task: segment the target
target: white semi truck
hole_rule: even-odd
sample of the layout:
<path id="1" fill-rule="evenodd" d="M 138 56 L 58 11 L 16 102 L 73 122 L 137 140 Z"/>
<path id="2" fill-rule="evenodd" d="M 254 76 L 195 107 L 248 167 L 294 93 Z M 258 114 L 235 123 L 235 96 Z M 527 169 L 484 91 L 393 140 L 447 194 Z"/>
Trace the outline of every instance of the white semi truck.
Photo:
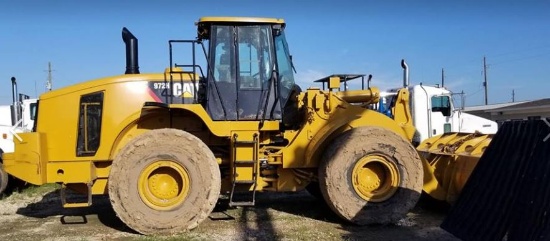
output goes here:
<path id="1" fill-rule="evenodd" d="M 462 112 L 461 108 L 457 108 L 454 104 L 452 96 L 452 92 L 444 87 L 437 86 L 415 85 L 409 85 L 408 74 L 408 65 L 402 60 L 402 66 L 404 70 L 403 85 L 408 88 L 410 95 L 410 106 L 413 123 L 416 128 L 416 134 L 412 142 L 417 145 L 426 139 L 431 137 L 449 132 L 455 132 L 470 133 L 479 132 L 485 134 L 493 134 L 497 132 L 498 126 L 496 122 L 470 114 Z M 373 107 L 392 118 L 391 108 L 394 104 L 397 93 L 400 88 L 395 88 L 381 93 L 380 103 Z"/>
<path id="2" fill-rule="evenodd" d="M 0 194 L 4 192 L 8 186 L 9 180 L 11 179 L 3 169 L 3 162 L 1 158 L 3 152 L 14 152 L 14 140 L 19 138 L 18 133 L 32 131 L 34 124 L 34 119 L 36 111 L 37 99 L 31 99 L 26 95 L 18 93 L 16 80 L 13 76 L 11 79 L 12 85 L 12 91 L 13 101 L 12 105 L 0 105 Z"/>

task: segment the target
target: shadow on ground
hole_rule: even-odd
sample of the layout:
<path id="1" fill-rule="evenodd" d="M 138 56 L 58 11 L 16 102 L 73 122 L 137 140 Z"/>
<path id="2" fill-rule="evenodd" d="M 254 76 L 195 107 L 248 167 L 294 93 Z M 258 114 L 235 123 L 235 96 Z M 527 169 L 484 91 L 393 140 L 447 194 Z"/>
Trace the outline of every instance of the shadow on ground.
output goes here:
<path id="1" fill-rule="evenodd" d="M 280 240 L 290 238 L 302 231 L 309 234 L 297 238 L 314 239 L 324 238 L 307 236 L 318 229 L 321 233 L 328 230 L 335 236 L 325 238 L 330 240 L 340 239 L 349 240 L 456 240 L 453 236 L 440 229 L 439 225 L 445 216 L 446 209 L 441 207 L 439 203 L 423 198 L 408 216 L 397 224 L 385 225 L 357 226 L 341 220 L 324 202 L 310 195 L 306 191 L 295 193 L 258 193 L 255 207 L 248 207 L 230 208 L 222 199 L 210 217 L 210 221 L 199 226 L 195 233 L 210 233 L 214 230 L 228 229 L 237 231 L 238 238 L 231 240 Z M 102 225 L 117 231 L 134 234 L 116 215 L 107 196 L 94 196 L 92 207 L 66 209 L 62 207 L 58 191 L 53 191 L 44 195 L 42 199 L 17 210 L 17 214 L 38 219 L 59 218 L 59 222 L 64 225 L 87 224 L 91 219 L 98 220 Z M 287 225 L 289 219 L 294 223 L 291 232 L 284 226 L 281 231 L 281 225 Z M 311 225 L 303 229 L 299 226 L 307 223 Z M 68 196 L 74 200 L 80 196 Z"/>
<path id="2" fill-rule="evenodd" d="M 110 203 L 108 196 L 93 196 L 93 204 L 91 207 L 77 208 L 63 208 L 61 203 L 59 191 L 55 190 L 45 194 L 41 200 L 18 209 L 16 213 L 24 216 L 42 219 L 52 217 L 59 217 L 59 222 L 65 225 L 80 224 L 86 224 L 91 216 L 97 216 L 97 219 L 104 225 L 118 231 L 135 234 L 135 232 L 126 226 L 116 215 Z M 68 192 L 67 197 L 72 201 L 82 201 L 82 197 L 74 193 Z"/>
<path id="3" fill-rule="evenodd" d="M 438 227 L 448 211 L 448 205 L 423 196 L 415 208 L 407 216 L 396 224 L 359 226 L 342 220 L 328 207 L 324 201 L 318 199 L 304 191 L 296 193 L 258 193 L 255 207 L 237 208 L 238 212 L 230 212 L 236 208 L 230 208 L 221 204 L 217 206 L 215 212 L 224 212 L 227 218 L 223 220 L 235 220 L 239 225 L 243 241 L 252 238 L 256 240 L 284 240 L 287 236 L 276 231 L 275 223 L 278 219 L 274 218 L 270 209 L 280 212 L 297 216 L 298 220 L 302 218 L 320 221 L 319 225 L 313 228 L 326 229 L 337 229 L 339 239 L 350 240 L 458 240 Z M 321 233 L 327 230 L 320 230 Z"/>
<path id="4" fill-rule="evenodd" d="M 407 214 L 407 217 L 394 224 L 378 225 L 360 226 L 347 223 L 342 223 L 340 228 L 347 233 L 341 236 L 345 240 L 378 240 L 382 241 L 387 240 L 397 241 L 420 240 L 459 240 L 439 227 L 450 207 L 447 203 L 435 200 L 423 193 L 420 199 L 416 206 Z"/>

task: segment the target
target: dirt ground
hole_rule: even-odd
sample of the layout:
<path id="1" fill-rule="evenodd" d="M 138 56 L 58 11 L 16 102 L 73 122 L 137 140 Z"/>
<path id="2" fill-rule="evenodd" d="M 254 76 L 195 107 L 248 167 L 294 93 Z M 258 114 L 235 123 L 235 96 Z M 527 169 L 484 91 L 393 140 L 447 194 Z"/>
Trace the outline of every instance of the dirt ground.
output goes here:
<path id="1" fill-rule="evenodd" d="M 439 227 L 447 211 L 442 207 L 435 208 L 432 202 L 422 200 L 407 218 L 394 225 L 359 227 L 342 222 L 324 203 L 317 200 L 306 192 L 291 194 L 258 194 L 256 207 L 251 207 L 230 209 L 218 208 L 197 228 L 189 232 L 175 236 L 158 236 L 148 237 L 137 234 L 128 228 L 116 217 L 107 197 L 94 197 L 94 206 L 87 208 L 63 209 L 55 187 L 40 188 L 33 190 L 14 193 L 0 200 L 0 240 L 197 240 L 457 240 L 456 238 Z"/>

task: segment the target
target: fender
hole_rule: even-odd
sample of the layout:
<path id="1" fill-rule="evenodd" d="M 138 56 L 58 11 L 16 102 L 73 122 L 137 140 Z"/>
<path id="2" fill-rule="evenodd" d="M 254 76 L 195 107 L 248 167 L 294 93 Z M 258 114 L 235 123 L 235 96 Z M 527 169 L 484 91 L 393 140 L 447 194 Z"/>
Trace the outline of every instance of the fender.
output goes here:
<path id="1" fill-rule="evenodd" d="M 356 115 L 347 115 L 347 117 L 338 118 L 338 119 L 323 127 L 314 137 L 306 149 L 306 157 L 307 163 L 319 163 L 319 159 L 325 146 L 331 142 L 331 140 L 348 130 L 365 126 L 376 126 L 385 128 L 407 139 L 407 135 L 404 129 L 393 121 L 388 117 L 378 112 L 365 109 L 363 113 Z"/>
<path id="2" fill-rule="evenodd" d="M 348 104 L 340 98 L 331 93 L 324 93 L 318 90 L 309 89 L 307 93 L 300 96 L 302 100 L 307 102 L 308 114 L 306 123 L 298 132 L 285 133 L 285 138 L 291 140 L 289 146 L 282 151 L 285 159 L 294 161 L 283 161 L 283 168 L 313 168 L 319 166 L 319 159 L 325 146 L 335 137 L 349 129 L 356 128 L 362 126 L 377 126 L 386 128 L 408 140 L 408 136 L 402 126 L 381 113 L 359 106 Z"/>
<path id="3" fill-rule="evenodd" d="M 173 111 L 167 106 L 149 106 L 145 105 L 140 111 L 134 113 L 128 117 L 120 124 L 119 133 L 112 145 L 110 152 L 109 159 L 114 160 L 115 156 L 125 145 L 135 137 L 140 135 L 151 129 L 168 128 L 178 128 L 173 126 L 173 120 L 170 114 Z M 173 108 L 176 110 L 185 112 L 184 116 L 190 116 L 201 121 L 194 113 L 180 108 Z"/>
<path id="4" fill-rule="evenodd" d="M 173 119 L 184 118 L 190 118 L 196 123 L 200 123 L 207 127 L 207 131 L 201 129 L 200 132 L 208 132 L 213 135 L 220 137 L 227 137 L 231 136 L 231 131 L 240 130 L 250 130 L 257 131 L 259 126 L 261 131 L 279 130 L 279 121 L 265 121 L 261 126 L 259 121 L 213 121 L 201 105 L 197 104 L 173 104 L 169 105 L 153 102 L 147 102 L 141 110 L 132 114 L 120 124 L 119 133 L 111 148 L 109 158 L 112 161 L 120 149 L 121 149 L 134 137 L 151 129 L 168 128 L 175 128 L 185 130 L 190 127 L 179 124 Z M 176 118 L 172 115 L 175 111 L 179 112 Z"/>

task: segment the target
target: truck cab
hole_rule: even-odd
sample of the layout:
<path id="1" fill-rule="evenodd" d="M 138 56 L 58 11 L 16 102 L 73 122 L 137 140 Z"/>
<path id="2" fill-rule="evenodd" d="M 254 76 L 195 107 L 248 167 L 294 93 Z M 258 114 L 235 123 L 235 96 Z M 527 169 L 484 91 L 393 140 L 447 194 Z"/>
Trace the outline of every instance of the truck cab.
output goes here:
<path id="1" fill-rule="evenodd" d="M 494 134 L 497 130 L 497 123 L 493 121 L 463 112 L 453 104 L 452 92 L 444 87 L 436 86 L 428 86 L 420 84 L 407 87 L 410 93 L 410 106 L 413 123 L 416 128 L 416 132 L 412 142 L 418 144 L 430 137 L 450 132 L 455 132 L 470 133 L 479 132 L 485 134 Z M 399 87 L 385 92 L 381 92 L 381 101 L 378 110 L 392 118 L 391 108 L 392 104 L 395 100 Z"/>
<path id="2" fill-rule="evenodd" d="M 13 103 L 12 105 L 4 105 L 0 106 L 0 194 L 5 191 L 8 186 L 8 175 L 3 168 L 3 164 L 2 153 L 7 153 L 14 152 L 15 147 L 14 143 L 14 139 L 22 140 L 17 133 L 29 132 L 33 130 L 35 117 L 37 106 L 37 99 L 30 99 L 28 95 L 20 94 L 17 93 L 16 81 L 14 77 L 12 77 Z"/>
<path id="3" fill-rule="evenodd" d="M 5 152 L 14 152 L 14 145 L 13 140 L 15 134 L 23 132 L 28 132 L 33 130 L 35 117 L 37 106 L 37 99 L 32 99 L 27 95 L 17 93 L 17 90 L 15 78 L 12 78 L 12 87 L 13 93 L 12 93 L 14 102 L 10 105 L 4 105 L 0 106 L 0 153 Z M 1 161 L 1 155 L 0 157 L 0 163 Z"/>

